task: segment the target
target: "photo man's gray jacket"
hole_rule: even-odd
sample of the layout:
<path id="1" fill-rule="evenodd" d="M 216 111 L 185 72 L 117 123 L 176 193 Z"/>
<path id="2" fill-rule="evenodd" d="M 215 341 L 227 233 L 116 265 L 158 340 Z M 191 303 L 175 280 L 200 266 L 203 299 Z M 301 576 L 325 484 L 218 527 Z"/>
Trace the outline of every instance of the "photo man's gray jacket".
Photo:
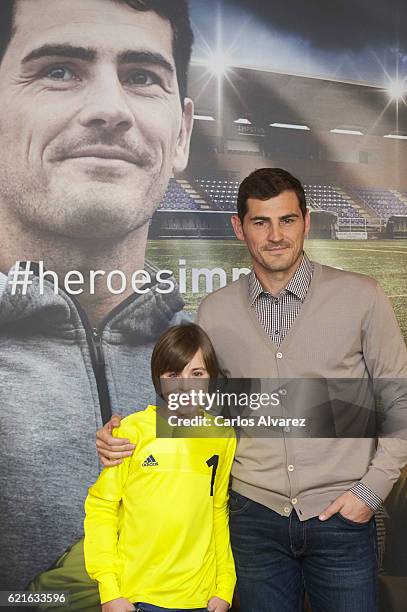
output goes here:
<path id="1" fill-rule="evenodd" d="M 62 291 L 56 296 L 51 285 L 47 285 L 41 296 L 37 277 L 25 295 L 13 295 L 7 277 L 0 274 L 0 453 L 0 514 L 1 518 L 0 557 L 0 590 L 24 588 L 36 574 L 48 568 L 69 545 L 83 533 L 84 505 L 88 487 L 96 480 L 100 470 L 95 444 L 95 434 L 112 411 L 125 416 L 156 401 L 150 373 L 150 356 L 156 337 L 169 326 L 181 322 L 183 302 L 177 290 L 167 295 L 156 293 L 157 285 L 153 283 L 149 292 L 143 295 L 132 296 L 111 313 L 97 331 L 92 329 L 88 320 L 76 301 Z"/>

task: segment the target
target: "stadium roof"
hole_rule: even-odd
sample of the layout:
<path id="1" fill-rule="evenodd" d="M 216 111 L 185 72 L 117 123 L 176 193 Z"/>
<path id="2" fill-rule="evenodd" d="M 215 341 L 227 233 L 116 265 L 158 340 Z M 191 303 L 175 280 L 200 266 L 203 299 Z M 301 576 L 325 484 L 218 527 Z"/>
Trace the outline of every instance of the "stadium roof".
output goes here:
<path id="1" fill-rule="evenodd" d="M 221 93 L 224 122 L 232 122 L 240 118 L 247 118 L 253 125 L 266 127 L 273 123 L 283 123 L 309 126 L 310 130 L 327 131 L 338 128 L 382 136 L 396 133 L 407 134 L 407 113 L 406 96 L 398 101 L 394 100 L 386 89 L 361 83 L 345 82 L 314 77 L 281 73 L 245 67 L 231 67 L 222 75 L 212 75 L 204 65 L 192 64 L 190 74 L 190 95 L 196 101 L 196 114 L 219 118 L 219 93 Z"/>

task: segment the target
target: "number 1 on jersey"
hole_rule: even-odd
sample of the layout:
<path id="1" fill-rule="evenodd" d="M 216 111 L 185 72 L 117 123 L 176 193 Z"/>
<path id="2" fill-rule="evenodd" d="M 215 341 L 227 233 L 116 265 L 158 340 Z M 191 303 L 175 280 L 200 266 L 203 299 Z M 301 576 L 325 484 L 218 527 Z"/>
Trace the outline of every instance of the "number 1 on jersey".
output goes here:
<path id="1" fill-rule="evenodd" d="M 211 486 L 210 489 L 210 496 L 213 496 L 214 488 L 214 484 L 219 461 L 219 455 L 213 455 L 211 458 L 206 461 L 207 465 L 212 468 Z"/>

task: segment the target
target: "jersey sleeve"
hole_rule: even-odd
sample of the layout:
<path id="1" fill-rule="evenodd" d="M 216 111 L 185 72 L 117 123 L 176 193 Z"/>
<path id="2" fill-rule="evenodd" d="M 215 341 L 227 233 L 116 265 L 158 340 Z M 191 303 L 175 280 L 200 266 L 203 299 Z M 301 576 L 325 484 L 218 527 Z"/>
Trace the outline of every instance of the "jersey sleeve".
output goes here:
<path id="1" fill-rule="evenodd" d="M 117 551 L 119 519 L 119 512 L 122 496 L 128 473 L 131 457 L 126 457 L 120 465 L 104 468 L 95 484 L 89 488 L 85 504 L 85 511 L 86 515 L 84 525 L 85 538 L 84 543 L 85 566 L 90 577 L 98 582 L 101 604 L 122 597 L 119 578 L 120 571 L 120 561 Z M 113 437 L 127 438 L 135 445 L 138 441 L 138 437 L 135 431 L 130 431 L 123 426 L 113 430 Z"/>
<path id="2" fill-rule="evenodd" d="M 229 497 L 229 488 L 230 474 L 236 447 L 236 439 L 234 431 L 231 430 L 230 438 L 227 439 L 226 450 L 219 468 L 219 476 L 216 480 L 214 498 L 214 534 L 216 557 L 217 572 L 216 585 L 216 591 L 213 595 L 227 601 L 231 606 L 236 580 L 235 567 L 230 543 L 228 501 Z"/>

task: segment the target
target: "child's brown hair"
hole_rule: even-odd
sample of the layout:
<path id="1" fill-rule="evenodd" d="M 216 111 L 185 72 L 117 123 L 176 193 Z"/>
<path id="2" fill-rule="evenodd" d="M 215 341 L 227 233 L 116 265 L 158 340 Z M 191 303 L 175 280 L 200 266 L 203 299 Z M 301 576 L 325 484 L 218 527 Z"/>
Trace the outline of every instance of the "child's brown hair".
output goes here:
<path id="1" fill-rule="evenodd" d="M 205 366 L 210 378 L 217 378 L 223 374 L 218 362 L 214 348 L 206 332 L 200 327 L 193 323 L 187 323 L 174 326 L 169 328 L 160 336 L 154 348 L 151 359 L 151 368 L 152 380 L 157 393 L 161 395 L 160 377 L 167 372 L 173 372 L 180 373 L 191 360 L 199 349 L 201 349 Z"/>

